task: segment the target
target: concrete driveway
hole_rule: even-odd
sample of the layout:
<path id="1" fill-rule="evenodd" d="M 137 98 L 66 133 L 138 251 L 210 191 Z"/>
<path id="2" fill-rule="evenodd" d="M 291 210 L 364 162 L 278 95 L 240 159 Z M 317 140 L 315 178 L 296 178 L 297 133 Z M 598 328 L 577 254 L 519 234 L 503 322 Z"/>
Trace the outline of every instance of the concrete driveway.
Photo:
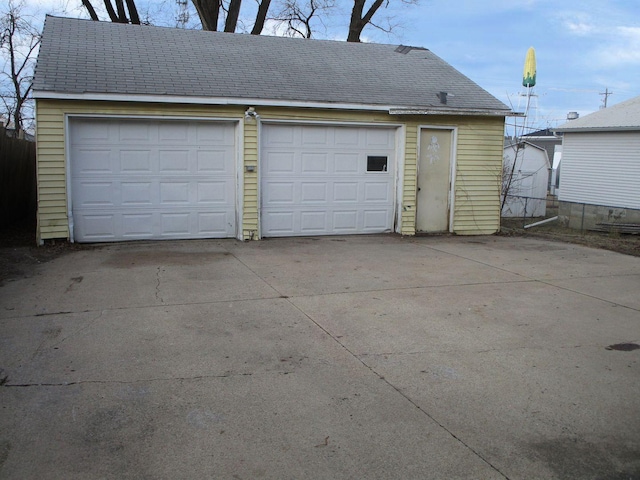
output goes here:
<path id="1" fill-rule="evenodd" d="M 39 267 L 35 276 L 8 282 L 0 290 L 0 478 L 25 479 L 147 478 L 152 479 L 426 479 L 534 479 L 640 479 L 640 352 L 631 345 L 606 349 L 611 345 L 640 343 L 640 258 L 560 243 L 508 237 L 439 237 L 405 238 L 392 235 L 282 239 L 242 244 L 233 240 L 116 244 L 73 251 Z"/>

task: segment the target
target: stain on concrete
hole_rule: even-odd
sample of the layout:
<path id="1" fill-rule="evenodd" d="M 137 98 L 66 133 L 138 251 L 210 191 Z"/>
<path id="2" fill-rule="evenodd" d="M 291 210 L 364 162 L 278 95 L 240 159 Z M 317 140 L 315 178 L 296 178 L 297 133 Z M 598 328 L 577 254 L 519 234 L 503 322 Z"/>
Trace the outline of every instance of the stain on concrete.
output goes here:
<path id="1" fill-rule="evenodd" d="M 0 443 L 0 470 L 8 458 L 9 454 L 11 450 L 12 446 L 11 442 L 7 440 L 1 440 Z"/>
<path id="2" fill-rule="evenodd" d="M 640 449 L 631 447 L 624 440 L 616 441 L 615 439 L 603 440 L 601 444 L 596 444 L 575 438 L 557 438 L 530 444 L 530 451 L 536 455 L 535 461 L 543 461 L 554 473 L 554 477 L 569 480 L 586 478 L 608 480 L 640 480 Z"/>
<path id="3" fill-rule="evenodd" d="M 635 350 L 640 349 L 640 345 L 639 345 L 635 343 L 618 343 L 620 344 L 615 344 L 605 347 L 606 350 L 622 351 L 627 352 Z"/>
<path id="4" fill-rule="evenodd" d="M 160 265 L 175 266 L 200 266 L 204 264 L 219 262 L 233 257 L 229 252 L 180 252 L 168 250 L 158 250 L 154 249 L 146 251 L 117 251 L 103 262 L 103 265 L 115 268 L 130 268 L 154 266 Z"/>
<path id="5" fill-rule="evenodd" d="M 73 277 L 71 278 L 71 282 L 65 291 L 65 293 L 71 292 L 74 286 L 75 285 L 81 283 L 83 279 L 83 276 L 79 276 L 77 277 Z"/>
<path id="6" fill-rule="evenodd" d="M 189 412 L 186 417 L 187 423 L 191 426 L 200 429 L 207 429 L 213 426 L 224 422 L 224 415 L 206 410 L 197 409 Z"/>

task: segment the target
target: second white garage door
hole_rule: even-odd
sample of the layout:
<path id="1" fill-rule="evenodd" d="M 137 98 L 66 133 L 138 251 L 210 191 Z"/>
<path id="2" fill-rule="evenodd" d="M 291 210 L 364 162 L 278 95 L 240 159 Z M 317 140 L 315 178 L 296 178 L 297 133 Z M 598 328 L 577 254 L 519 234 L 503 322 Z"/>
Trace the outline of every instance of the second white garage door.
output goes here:
<path id="1" fill-rule="evenodd" d="M 141 239 L 177 239 L 234 237 L 236 233 L 235 170 L 235 124 L 229 123 L 200 121 L 106 118 L 75 118 L 70 121 L 70 152 L 72 207 L 75 240 L 81 242 L 101 242 Z"/>
<path id="2" fill-rule="evenodd" d="M 376 233 L 392 231 L 394 218 L 395 132 L 394 128 L 326 126 L 279 124 L 263 125 L 262 136 L 261 169 L 261 228 L 263 237 Z"/>

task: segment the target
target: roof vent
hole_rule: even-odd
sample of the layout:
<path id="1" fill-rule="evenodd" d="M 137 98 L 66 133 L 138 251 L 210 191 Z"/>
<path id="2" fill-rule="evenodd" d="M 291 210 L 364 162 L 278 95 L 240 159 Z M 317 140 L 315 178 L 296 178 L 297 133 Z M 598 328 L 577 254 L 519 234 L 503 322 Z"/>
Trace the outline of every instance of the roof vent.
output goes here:
<path id="1" fill-rule="evenodd" d="M 407 54 L 408 53 L 412 50 L 427 50 L 426 48 L 422 47 L 418 47 L 401 45 L 395 49 L 395 52 L 403 54 Z"/>
<path id="2" fill-rule="evenodd" d="M 449 93 L 445 91 L 440 91 L 438 94 L 441 104 L 447 105 L 447 99 L 449 95 Z"/>
<path id="3" fill-rule="evenodd" d="M 567 113 L 567 120 L 569 121 L 574 120 L 579 118 L 579 113 L 574 111 Z"/>

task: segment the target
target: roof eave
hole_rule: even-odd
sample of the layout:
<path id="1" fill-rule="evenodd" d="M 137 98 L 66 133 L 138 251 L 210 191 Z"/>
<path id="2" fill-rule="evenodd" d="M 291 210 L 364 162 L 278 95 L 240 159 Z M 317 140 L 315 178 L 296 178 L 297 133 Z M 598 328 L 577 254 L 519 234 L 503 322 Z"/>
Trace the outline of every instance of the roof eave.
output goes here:
<path id="1" fill-rule="evenodd" d="M 389 109 L 389 114 L 394 115 L 446 115 L 479 116 L 497 116 L 501 117 L 510 116 L 522 116 L 522 114 L 508 110 L 460 108 L 459 109 L 451 108 L 446 109 L 437 107 L 431 108 L 419 108 L 421 107 L 411 108 L 394 107 Z"/>
<path id="2" fill-rule="evenodd" d="M 460 109 L 424 108 L 412 108 L 373 104 L 339 103 L 312 101 L 254 98 L 222 97 L 213 97 L 137 94 L 133 93 L 127 94 L 102 93 L 84 92 L 79 93 L 59 92 L 44 90 L 33 90 L 34 99 L 50 99 L 61 100 L 130 102 L 217 105 L 256 106 L 270 106 L 351 110 L 385 111 L 392 115 L 435 115 L 498 116 L 502 117 L 506 116 L 519 115 L 507 110 L 468 109 L 464 108 Z"/>
<path id="3" fill-rule="evenodd" d="M 41 99 L 84 101 L 102 101 L 127 102 L 186 104 L 240 106 L 275 106 L 309 108 L 386 111 L 391 107 L 383 105 L 345 104 L 273 99 L 226 97 L 212 97 L 140 94 L 130 93 L 124 94 L 102 93 L 74 93 L 34 90 L 33 96 L 36 100 Z"/>
<path id="4" fill-rule="evenodd" d="M 640 125 L 636 126 L 626 126 L 598 127 L 575 127 L 559 128 L 553 129 L 554 132 L 567 133 L 578 133 L 601 132 L 608 132 L 631 131 L 640 131 Z"/>

